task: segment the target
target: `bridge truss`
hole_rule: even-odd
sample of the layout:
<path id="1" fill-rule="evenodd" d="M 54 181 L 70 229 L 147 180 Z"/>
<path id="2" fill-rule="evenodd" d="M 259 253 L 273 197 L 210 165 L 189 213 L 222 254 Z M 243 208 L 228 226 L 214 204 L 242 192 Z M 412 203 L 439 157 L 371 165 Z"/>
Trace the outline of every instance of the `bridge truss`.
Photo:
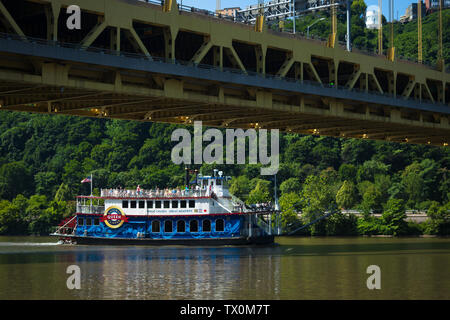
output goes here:
<path id="1" fill-rule="evenodd" d="M 89 0 L 0 0 L 0 109 L 6 110 L 186 124 L 201 120 L 205 126 L 276 129 L 296 133 L 439 145 L 447 145 L 450 140 L 450 74 L 425 65 L 358 51 L 349 52 L 339 45 L 331 48 L 324 42 L 304 38 L 298 35 L 275 32 L 265 27 L 259 32 L 251 25 L 219 18 L 198 10 L 179 9 L 175 0 L 161 3 L 127 0 L 93 1 Z M 67 6 L 74 4 L 81 8 L 81 30 L 67 30 Z"/>

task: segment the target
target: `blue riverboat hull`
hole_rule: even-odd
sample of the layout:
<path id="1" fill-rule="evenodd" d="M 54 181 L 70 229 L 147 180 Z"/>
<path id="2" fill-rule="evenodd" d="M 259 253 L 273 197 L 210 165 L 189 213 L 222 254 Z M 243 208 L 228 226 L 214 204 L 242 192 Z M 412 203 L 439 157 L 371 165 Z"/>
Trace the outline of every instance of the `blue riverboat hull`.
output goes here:
<path id="1" fill-rule="evenodd" d="M 72 236 L 64 237 L 68 240 L 80 245 L 147 245 L 152 246 L 171 245 L 194 246 L 212 246 L 235 245 L 269 245 L 274 243 L 274 235 L 264 235 L 266 236 L 248 237 L 222 238 L 194 239 L 151 239 L 147 238 L 135 239 L 115 238 L 95 237 Z"/>

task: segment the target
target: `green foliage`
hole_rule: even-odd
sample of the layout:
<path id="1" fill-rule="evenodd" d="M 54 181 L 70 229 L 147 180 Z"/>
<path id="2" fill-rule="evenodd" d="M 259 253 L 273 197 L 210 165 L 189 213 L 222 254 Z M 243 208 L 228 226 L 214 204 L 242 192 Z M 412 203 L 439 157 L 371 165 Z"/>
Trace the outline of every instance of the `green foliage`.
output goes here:
<path id="1" fill-rule="evenodd" d="M 384 211 L 381 218 L 385 229 L 383 234 L 387 234 L 398 235 L 405 234 L 407 230 L 407 223 L 405 220 L 406 217 L 404 200 L 399 199 L 390 199 L 387 203 Z"/>
<path id="2" fill-rule="evenodd" d="M 302 200 L 298 193 L 292 192 L 288 192 L 290 193 L 285 193 L 280 197 L 279 202 L 280 208 L 282 212 L 281 218 L 282 228 L 287 229 L 292 225 L 298 222 L 298 218 L 297 213 L 301 209 L 302 205 Z"/>
<path id="3" fill-rule="evenodd" d="M 429 214 L 430 219 L 425 222 L 425 233 L 429 234 L 440 235 L 450 235 L 450 201 L 441 207 L 437 202 L 433 202 L 428 211 L 428 216 Z"/>
<path id="4" fill-rule="evenodd" d="M 232 179 L 230 183 L 230 190 L 229 188 L 230 193 L 239 198 L 243 200 L 246 200 L 251 190 L 250 184 L 250 180 L 245 176 L 240 176 Z"/>
<path id="5" fill-rule="evenodd" d="M 353 214 L 348 215 L 340 213 L 335 213 L 326 219 L 326 235 L 331 236 L 350 236 L 358 234 L 357 225 L 357 217 Z"/>
<path id="6" fill-rule="evenodd" d="M 337 191 L 336 198 L 336 202 L 339 207 L 345 209 L 349 209 L 353 208 L 355 204 L 356 204 L 358 199 L 357 196 L 357 190 L 354 184 L 350 181 L 345 180 L 338 192 Z"/>
<path id="7" fill-rule="evenodd" d="M 281 183 L 280 188 L 280 190 L 282 194 L 295 193 L 299 193 L 301 190 L 302 186 L 300 181 L 298 178 L 292 177 L 293 178 L 289 178 Z"/>
<path id="8" fill-rule="evenodd" d="M 252 180 L 253 183 L 257 182 L 256 183 L 255 187 L 251 190 L 248 198 L 246 202 L 248 204 L 264 203 L 272 200 L 270 191 L 269 190 L 270 182 L 265 180 L 255 178 L 255 179 Z"/>
<path id="9" fill-rule="evenodd" d="M 174 129 L 183 126 L 163 124 L 60 116 L 52 116 L 2 111 L 0 117 L 0 198 L 0 233 L 9 234 L 44 232 L 47 224 L 58 224 L 56 217 L 73 213 L 72 202 L 77 194 L 89 194 L 91 186 L 79 182 L 92 173 L 94 178 L 94 189 L 123 187 L 134 188 L 139 184 L 142 188 L 175 187 L 184 185 L 184 165 L 174 165 L 170 158 L 171 149 L 176 144 L 169 139 Z M 402 199 L 408 209 L 439 211 L 438 217 L 418 228 L 405 227 L 412 232 L 424 232 L 432 234 L 441 234 L 447 232 L 443 211 L 436 210 L 450 201 L 450 182 L 448 169 L 450 162 L 450 148 L 391 143 L 365 140 L 307 136 L 297 134 L 280 134 L 280 167 L 277 180 L 280 202 L 300 198 L 300 203 L 296 210 L 304 214 L 301 223 L 308 223 L 325 212 L 339 207 L 363 209 L 368 216 L 372 211 L 386 211 L 389 199 Z M 212 174 L 212 169 L 217 168 L 234 177 L 230 182 L 230 192 L 248 203 L 274 201 L 273 179 L 260 176 L 260 165 L 221 165 L 205 164 L 201 166 L 191 166 L 205 174 Z M 304 233 L 321 234 L 340 234 L 345 223 L 352 224 L 346 215 L 333 216 L 315 226 L 304 229 Z M 363 234 L 395 232 L 384 226 L 384 220 L 359 219 L 356 224 Z M 293 211 L 288 211 L 283 219 L 284 224 L 300 224 Z"/>

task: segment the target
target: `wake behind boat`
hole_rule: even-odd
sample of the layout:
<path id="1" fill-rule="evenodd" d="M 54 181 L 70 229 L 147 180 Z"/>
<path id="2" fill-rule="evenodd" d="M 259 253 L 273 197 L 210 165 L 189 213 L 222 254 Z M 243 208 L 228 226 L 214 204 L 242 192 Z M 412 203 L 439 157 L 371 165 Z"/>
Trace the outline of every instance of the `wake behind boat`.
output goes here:
<path id="1" fill-rule="evenodd" d="M 227 182 L 230 178 L 215 170 L 213 176 L 197 176 L 193 188 L 144 190 L 139 188 L 135 190 L 113 189 L 102 189 L 99 197 L 95 196 L 77 196 L 76 215 L 60 224 L 56 232 L 51 234 L 66 243 L 87 244 L 125 244 L 168 245 L 172 244 L 183 245 L 229 245 L 252 244 L 271 244 L 274 240 L 274 234 L 279 232 L 279 217 L 270 204 L 247 207 L 242 201 L 230 195 Z"/>

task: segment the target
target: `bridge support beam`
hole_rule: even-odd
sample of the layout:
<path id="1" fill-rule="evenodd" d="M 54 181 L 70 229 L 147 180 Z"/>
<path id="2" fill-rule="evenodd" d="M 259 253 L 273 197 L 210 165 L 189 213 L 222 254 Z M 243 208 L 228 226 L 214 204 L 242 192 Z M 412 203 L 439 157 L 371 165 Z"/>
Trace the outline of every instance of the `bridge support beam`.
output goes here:
<path id="1" fill-rule="evenodd" d="M 9 12 L 0 0 L 0 14 L 6 19 L 0 19 L 0 21 L 4 21 L 5 24 L 12 29 L 13 29 L 16 34 L 24 38 L 25 38 L 25 35 L 21 28 L 19 27 Z"/>

